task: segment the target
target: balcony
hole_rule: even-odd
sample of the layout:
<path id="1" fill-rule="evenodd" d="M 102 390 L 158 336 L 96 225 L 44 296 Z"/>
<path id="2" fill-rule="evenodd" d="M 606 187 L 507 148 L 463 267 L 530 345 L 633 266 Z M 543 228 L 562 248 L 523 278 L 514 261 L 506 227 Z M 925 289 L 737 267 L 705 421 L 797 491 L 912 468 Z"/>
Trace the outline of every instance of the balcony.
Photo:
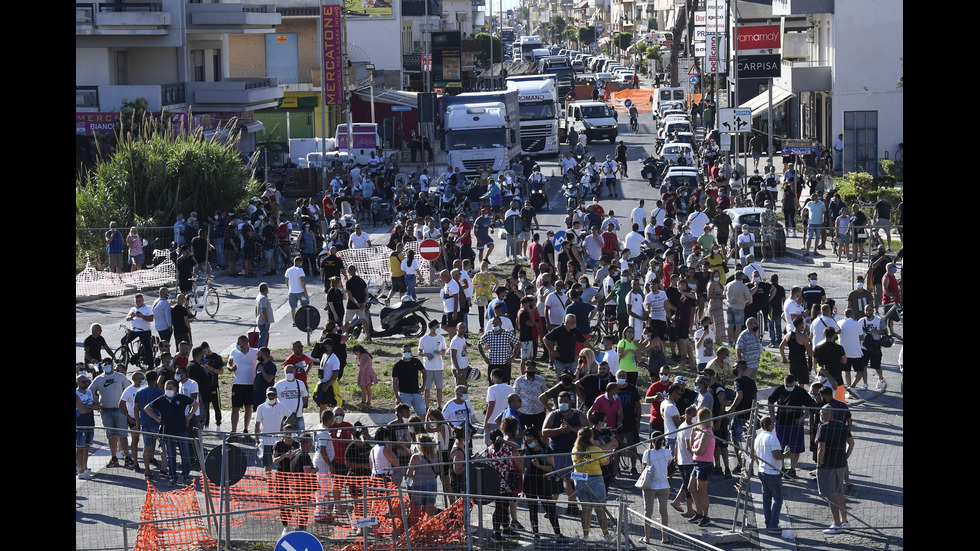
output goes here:
<path id="1" fill-rule="evenodd" d="M 137 98 L 146 98 L 148 105 L 148 110 L 152 112 L 158 112 L 164 109 L 174 110 L 184 107 L 185 101 L 184 85 L 180 83 L 161 85 L 126 85 L 76 86 L 76 112 L 115 112 L 121 109 L 125 100 L 133 100 Z"/>
<path id="2" fill-rule="evenodd" d="M 274 4 L 266 4 L 210 3 L 206 4 L 186 3 L 188 33 L 211 33 L 226 34 L 269 33 L 275 32 L 276 26 L 281 24 L 282 16 L 277 12 Z"/>
<path id="3" fill-rule="evenodd" d="M 109 36 L 128 35 L 151 36 L 168 35 L 171 24 L 171 13 L 163 10 L 162 2 L 128 3 L 92 3 L 76 3 L 76 36 L 85 35 Z"/>
<path id="4" fill-rule="evenodd" d="M 828 62 L 806 61 L 792 61 L 782 60 L 782 77 L 775 80 L 778 86 L 794 93 L 812 91 L 828 91 L 832 89 L 832 66 Z"/>
<path id="5" fill-rule="evenodd" d="M 786 15 L 828 14 L 834 14 L 835 0 L 772 0 L 772 12 L 773 16 Z"/>
<path id="6" fill-rule="evenodd" d="M 230 79 L 219 82 L 188 82 L 184 84 L 186 91 L 187 104 L 191 106 L 198 112 L 231 112 L 257 110 L 277 106 L 279 101 L 283 96 L 283 91 L 278 85 L 278 78 L 245 78 L 243 79 Z"/>

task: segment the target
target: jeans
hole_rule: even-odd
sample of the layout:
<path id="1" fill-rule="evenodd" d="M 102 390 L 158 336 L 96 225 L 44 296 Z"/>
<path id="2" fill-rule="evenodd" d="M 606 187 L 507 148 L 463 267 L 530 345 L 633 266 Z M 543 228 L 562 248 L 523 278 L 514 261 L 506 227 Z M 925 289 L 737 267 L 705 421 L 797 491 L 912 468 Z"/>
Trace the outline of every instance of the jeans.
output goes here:
<path id="1" fill-rule="evenodd" d="M 413 300 L 417 300 L 415 291 L 417 282 L 417 276 L 414 274 L 405 274 L 405 281 L 407 289 L 406 294 L 412 297 Z"/>
<path id="2" fill-rule="evenodd" d="M 224 246 L 225 238 L 214 238 L 214 244 L 216 249 L 217 257 L 217 264 L 221 266 L 225 266 Z"/>
<path id="3" fill-rule="evenodd" d="M 189 447 L 187 441 L 170 438 L 171 436 L 182 437 L 187 437 L 186 433 L 176 435 L 164 435 L 161 440 L 167 454 L 168 467 L 171 481 L 176 480 L 176 462 L 177 450 L 179 447 L 181 458 L 181 472 L 183 477 L 188 477 L 190 470 L 190 462 Z"/>
<path id="4" fill-rule="evenodd" d="M 768 319 L 766 324 L 768 327 L 771 342 L 778 343 L 782 340 L 782 317 L 775 314 Z"/>
<path id="5" fill-rule="evenodd" d="M 401 402 L 412 406 L 416 414 L 420 415 L 424 415 L 426 412 L 425 402 L 422 394 L 415 393 L 415 394 L 399 392 L 399 395 Z"/>
<path id="6" fill-rule="evenodd" d="M 258 324 L 257 326 L 259 333 L 258 348 L 267 347 L 269 339 L 269 326 L 265 324 Z"/>
<path id="7" fill-rule="evenodd" d="M 779 523 L 779 516 L 783 501 L 782 494 L 781 474 L 760 474 L 763 490 L 763 509 L 766 526 L 766 528 L 776 528 Z"/>
<path id="8" fill-rule="evenodd" d="M 516 258 L 520 257 L 520 241 L 518 236 L 509 234 L 507 236 L 507 246 L 508 244 L 507 253 L 508 257 L 512 257 Z"/>

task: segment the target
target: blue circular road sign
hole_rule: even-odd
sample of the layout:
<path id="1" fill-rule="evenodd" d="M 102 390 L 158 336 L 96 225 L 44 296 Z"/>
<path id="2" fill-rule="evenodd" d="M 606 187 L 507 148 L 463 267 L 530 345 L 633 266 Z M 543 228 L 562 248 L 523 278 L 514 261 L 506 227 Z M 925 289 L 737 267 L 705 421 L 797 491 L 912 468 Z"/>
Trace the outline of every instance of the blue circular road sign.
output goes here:
<path id="1" fill-rule="evenodd" d="M 565 242 L 566 232 L 562 230 L 557 232 L 553 238 L 553 244 L 556 251 L 560 252 L 562 244 Z"/>

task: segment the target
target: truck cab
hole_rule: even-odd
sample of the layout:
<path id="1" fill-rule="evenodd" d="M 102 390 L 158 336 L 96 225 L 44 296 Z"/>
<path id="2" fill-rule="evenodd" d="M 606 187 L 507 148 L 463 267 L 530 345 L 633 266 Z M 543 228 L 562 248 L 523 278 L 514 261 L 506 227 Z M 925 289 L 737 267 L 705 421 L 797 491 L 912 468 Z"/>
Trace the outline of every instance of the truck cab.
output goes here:
<path id="1" fill-rule="evenodd" d="M 560 140 L 564 142 L 569 131 L 574 128 L 578 134 L 585 133 L 589 142 L 600 139 L 607 139 L 613 144 L 618 136 L 618 124 L 613 111 L 606 103 L 594 101 L 574 101 L 566 105 L 563 127 L 560 131 Z"/>

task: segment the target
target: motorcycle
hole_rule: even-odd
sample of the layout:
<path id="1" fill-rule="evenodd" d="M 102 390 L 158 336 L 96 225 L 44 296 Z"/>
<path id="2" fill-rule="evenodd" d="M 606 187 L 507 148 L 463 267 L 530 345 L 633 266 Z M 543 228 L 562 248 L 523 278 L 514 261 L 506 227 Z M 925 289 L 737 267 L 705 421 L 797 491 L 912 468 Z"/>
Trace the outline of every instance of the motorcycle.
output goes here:
<path id="1" fill-rule="evenodd" d="M 643 160 L 643 168 L 641 171 L 641 176 L 648 180 L 652 187 L 656 187 L 656 183 L 660 178 L 668 166 L 667 161 L 662 158 L 651 156 Z"/>
<path id="2" fill-rule="evenodd" d="M 531 177 L 529 184 L 530 189 L 529 193 L 529 197 L 532 206 L 537 212 L 547 207 L 550 211 L 550 207 L 548 204 L 546 190 L 547 181 L 545 180 L 544 176 L 539 173 L 534 173 Z"/>
<path id="3" fill-rule="evenodd" d="M 384 337 L 396 335 L 403 335 L 410 338 L 421 338 L 427 331 L 429 316 L 423 305 L 428 298 L 422 298 L 415 301 L 407 296 L 402 297 L 401 301 L 394 305 L 382 307 L 380 314 L 382 330 L 375 330 L 371 321 L 370 311 L 372 306 L 379 305 L 380 301 L 376 295 L 370 294 L 365 308 L 372 337 Z M 350 323 L 350 338 L 356 338 L 360 336 L 362 328 L 358 318 Z"/>

